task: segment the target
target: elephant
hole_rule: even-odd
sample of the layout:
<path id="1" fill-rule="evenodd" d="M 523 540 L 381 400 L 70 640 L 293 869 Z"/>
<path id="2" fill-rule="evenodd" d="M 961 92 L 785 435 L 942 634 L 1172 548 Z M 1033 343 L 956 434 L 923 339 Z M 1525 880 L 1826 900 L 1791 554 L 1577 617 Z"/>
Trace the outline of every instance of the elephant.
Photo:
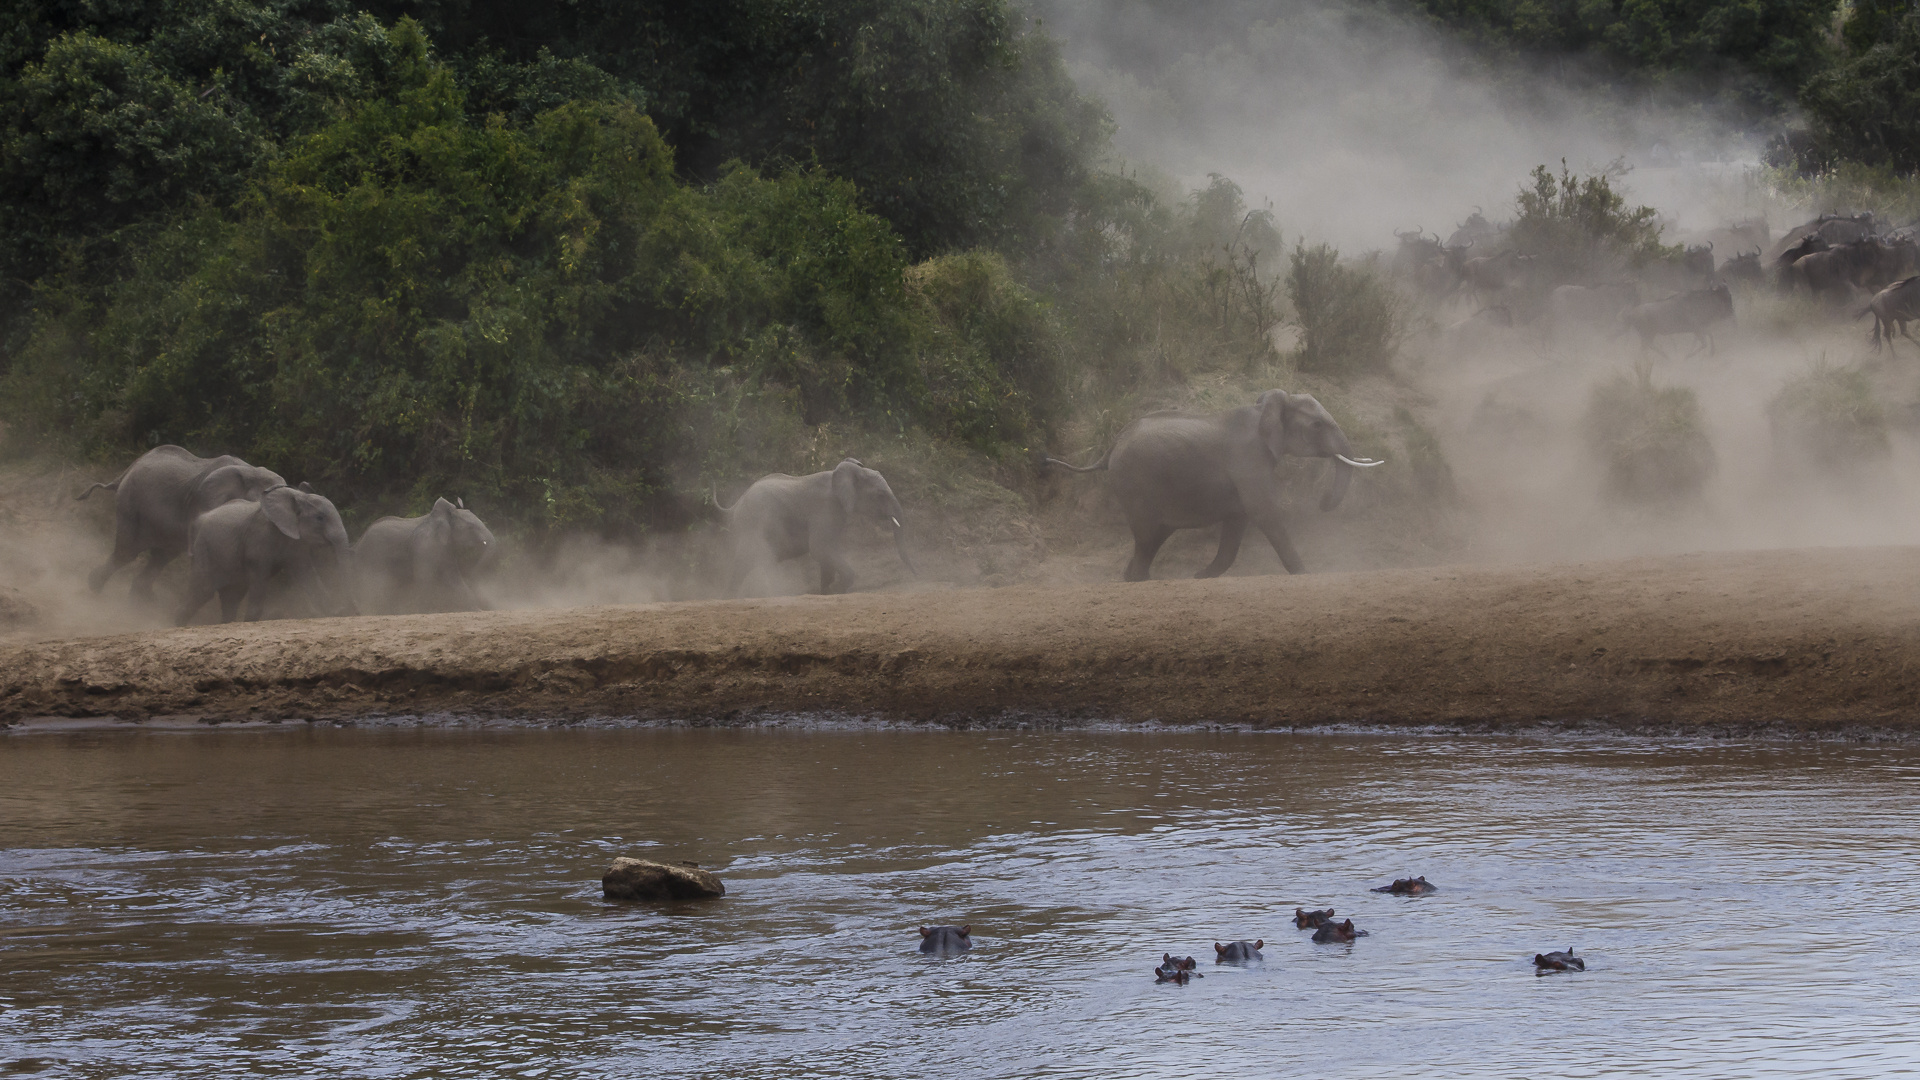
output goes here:
<path id="1" fill-rule="evenodd" d="M 1103 458 L 1083 468 L 1049 456 L 1046 462 L 1076 472 L 1107 471 L 1133 533 L 1136 548 L 1123 577 L 1128 582 L 1147 580 L 1154 556 L 1175 530 L 1222 524 L 1217 556 L 1195 577 L 1215 578 L 1233 566 L 1247 522 L 1251 521 L 1263 532 L 1289 573 L 1304 573 L 1304 566 L 1289 537 L 1280 505 L 1281 483 L 1273 473 L 1283 455 L 1335 458 L 1339 462 L 1332 485 L 1321 501 L 1322 511 L 1333 511 L 1344 498 L 1355 470 L 1385 463 L 1356 457 L 1344 432 L 1314 397 L 1275 389 L 1262 393 L 1255 404 L 1212 415 L 1165 411 L 1147 414 L 1123 429 Z"/>
<path id="2" fill-rule="evenodd" d="M 831 470 L 803 476 L 771 474 L 755 481 L 729 508 L 713 500 L 733 538 L 732 564 L 729 574 L 729 594 L 737 596 L 755 565 L 766 558 L 782 562 L 810 554 L 819 562 L 821 593 L 850 591 L 854 574 L 842 551 L 847 526 L 856 516 L 891 522 L 897 554 L 910 573 L 917 573 L 905 546 L 901 506 L 882 474 L 848 457 Z"/>
<path id="3" fill-rule="evenodd" d="M 1264 939 L 1250 942 L 1243 940 L 1234 941 L 1224 946 L 1217 942 L 1213 943 L 1216 953 L 1216 963 L 1243 962 L 1264 959 L 1260 951 L 1264 946 Z"/>
<path id="4" fill-rule="evenodd" d="M 439 497 L 428 514 L 411 518 L 383 517 L 370 524 L 353 548 L 354 565 L 365 595 L 372 600 L 369 607 L 382 614 L 412 611 L 486 610 L 490 607 L 474 590 L 470 576 L 495 553 L 494 537 L 477 515 L 464 507 L 463 499 L 451 503 Z"/>
<path id="5" fill-rule="evenodd" d="M 253 466 L 231 455 L 203 459 L 176 445 L 161 445 L 147 452 L 111 483 L 95 483 L 75 498 L 85 501 L 96 489 L 115 491 L 115 543 L 108 561 L 88 574 L 89 587 L 97 594 L 112 574 L 144 552 L 149 558 L 131 588 L 136 599 L 153 600 L 153 585 L 166 565 L 188 548 L 190 527 L 200 514 L 233 498 L 257 501 L 264 491 L 286 484 L 283 478 L 270 470 Z"/>
<path id="6" fill-rule="evenodd" d="M 921 938 L 919 949 L 920 953 L 944 956 L 953 956 L 971 950 L 970 924 L 958 926 L 946 925 L 931 927 L 918 927 Z"/>
<path id="7" fill-rule="evenodd" d="M 188 592 L 176 616 L 177 625 L 187 625 L 207 600 L 219 594 L 223 621 L 234 620 L 245 597 L 247 622 L 260 619 L 270 578 L 285 570 L 303 587 L 316 611 L 330 611 L 314 560 L 317 551 L 332 553 L 337 592 L 344 600 L 337 606 L 349 614 L 355 611 L 348 582 L 353 562 L 346 531 L 334 504 L 322 495 L 282 485 L 265 492 L 258 503 L 231 501 L 206 512 L 194 524 Z"/>

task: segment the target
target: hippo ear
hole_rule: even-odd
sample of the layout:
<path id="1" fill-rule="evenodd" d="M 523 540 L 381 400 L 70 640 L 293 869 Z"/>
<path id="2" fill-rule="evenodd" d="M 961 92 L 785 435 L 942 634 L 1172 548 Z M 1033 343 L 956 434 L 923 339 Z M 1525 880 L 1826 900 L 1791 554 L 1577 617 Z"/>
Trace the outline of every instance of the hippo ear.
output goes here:
<path id="1" fill-rule="evenodd" d="M 967 924 L 960 926 L 958 931 L 961 936 L 970 936 L 970 924 Z"/>
<path id="2" fill-rule="evenodd" d="M 929 928 L 923 926 L 918 929 L 920 934 L 923 938 L 932 936 L 932 932 Z"/>
<path id="3" fill-rule="evenodd" d="M 1223 954 L 1226 952 L 1226 948 L 1215 941 L 1212 946 L 1216 949 L 1216 954 Z"/>
<path id="4" fill-rule="evenodd" d="M 1163 964 L 1171 965 L 1173 963 L 1173 959 L 1169 953 L 1163 953 Z"/>
<path id="5" fill-rule="evenodd" d="M 1254 947 L 1256 950 L 1264 948 L 1264 939 L 1257 939 L 1254 943 Z"/>

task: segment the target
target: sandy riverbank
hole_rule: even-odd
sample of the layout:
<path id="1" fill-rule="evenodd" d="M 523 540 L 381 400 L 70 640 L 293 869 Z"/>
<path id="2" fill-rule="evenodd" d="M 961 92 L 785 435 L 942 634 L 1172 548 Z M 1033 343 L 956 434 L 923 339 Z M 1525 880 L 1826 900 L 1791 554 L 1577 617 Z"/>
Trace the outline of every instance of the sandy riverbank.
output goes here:
<path id="1" fill-rule="evenodd" d="M 778 712 L 816 712 L 895 720 L 975 723 L 1023 720 L 1191 723 L 1451 725 L 1474 729 L 1568 723 L 1620 729 L 1920 732 L 1920 547 L 1705 554 L 1519 568 L 1457 567 L 1306 576 L 995 589 L 229 625 L 0 646 L 0 721 L 57 718 L 313 719 L 426 714 L 563 719 L 606 715 L 732 723 Z"/>

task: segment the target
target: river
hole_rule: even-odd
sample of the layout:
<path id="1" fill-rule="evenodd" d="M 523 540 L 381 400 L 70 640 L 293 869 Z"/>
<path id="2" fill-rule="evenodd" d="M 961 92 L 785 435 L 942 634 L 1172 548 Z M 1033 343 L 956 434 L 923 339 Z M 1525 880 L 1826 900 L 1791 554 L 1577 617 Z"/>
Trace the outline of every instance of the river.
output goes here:
<path id="1" fill-rule="evenodd" d="M 1920 1065 L 1920 957 L 1906 948 L 1920 905 L 1915 849 L 1920 751 L 1898 746 L 1344 734 L 306 727 L 234 730 L 41 732 L 0 736 L 0 1072 L 50 1076 L 659 1077 L 1119 1077 L 1201 1072 L 1343 1077 L 1416 1069 L 1475 1076 L 1881 1076 Z M 693 860 L 723 875 L 730 895 L 717 902 L 648 908 L 604 903 L 597 876 L 615 854 Z M 1331 906 L 1371 934 L 1350 945 L 1315 945 L 1291 923 L 1295 906 Z M 916 925 L 970 922 L 977 946 L 959 960 L 918 955 Z M 1165 950 L 1198 957 L 1204 977 L 1184 987 L 1155 984 L 1150 971 Z M 1573 945 L 1586 972 L 1535 977 L 1532 954 Z M 1212 942 L 1264 938 L 1262 963 L 1214 965 Z M 1444 891 L 1414 900 L 1367 889 L 1421 873 Z"/>

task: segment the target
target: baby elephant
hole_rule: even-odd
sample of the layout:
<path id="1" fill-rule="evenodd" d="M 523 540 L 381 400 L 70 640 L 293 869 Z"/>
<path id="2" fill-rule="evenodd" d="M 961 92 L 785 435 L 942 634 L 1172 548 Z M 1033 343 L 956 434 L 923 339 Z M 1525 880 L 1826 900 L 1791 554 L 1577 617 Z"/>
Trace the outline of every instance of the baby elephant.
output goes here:
<path id="1" fill-rule="evenodd" d="M 1437 893 L 1438 888 L 1427 881 L 1423 876 L 1415 878 L 1397 879 L 1389 885 L 1374 888 L 1370 891 L 1400 895 L 1419 896 Z"/>
<path id="2" fill-rule="evenodd" d="M 381 614 L 440 611 L 485 610 L 488 606 L 473 590 L 471 575 L 494 554 L 494 537 L 478 516 L 464 507 L 463 500 L 451 503 L 440 497 L 428 514 L 412 518 L 382 517 L 371 524 L 354 547 L 355 560 L 371 607 Z"/>
<path id="3" fill-rule="evenodd" d="M 1168 954 L 1163 954 L 1163 963 L 1155 969 L 1156 983 L 1172 982 L 1181 985 L 1187 984 L 1190 979 L 1205 977 L 1195 970 L 1197 963 L 1192 956 L 1177 959 Z"/>
<path id="4" fill-rule="evenodd" d="M 916 572 L 905 548 L 900 505 L 883 475 L 849 457 L 832 470 L 799 477 L 775 473 L 756 480 L 730 508 L 714 502 L 732 536 L 733 546 L 728 595 L 738 596 L 752 570 L 762 563 L 786 561 L 811 554 L 819 565 L 821 593 L 845 592 L 852 588 L 853 571 L 843 552 L 847 528 L 857 517 L 891 524 L 898 555 L 909 572 Z"/>
<path id="5" fill-rule="evenodd" d="M 316 612 L 325 613 L 337 607 L 327 602 L 315 562 L 317 553 L 330 557 L 344 610 L 354 610 L 345 580 L 350 576 L 351 558 L 345 528 L 335 507 L 327 498 L 299 488 L 280 486 L 265 491 L 257 503 L 238 499 L 207 511 L 193 522 L 189 543 L 191 570 L 186 598 L 176 616 L 177 625 L 187 625 L 202 606 L 217 593 L 220 598 L 223 622 L 235 619 L 243 597 L 247 602 L 245 618 L 253 622 L 261 617 L 270 578 L 284 570 L 302 587 Z"/>
<path id="6" fill-rule="evenodd" d="M 1240 962 L 1263 959 L 1260 949 L 1264 946 L 1264 939 L 1249 942 L 1242 940 L 1236 941 L 1224 946 L 1216 942 L 1213 946 L 1216 950 L 1216 963 L 1231 962 Z"/>
<path id="7" fill-rule="evenodd" d="M 971 950 L 970 924 L 958 926 L 919 927 L 919 932 L 922 938 L 919 948 L 920 953 L 944 956 L 953 956 Z"/>
<path id="8" fill-rule="evenodd" d="M 1296 908 L 1295 924 L 1298 929 L 1317 929 L 1330 923 L 1336 911 L 1332 908 L 1310 911 Z"/>
<path id="9" fill-rule="evenodd" d="M 1345 943 L 1354 941 L 1358 936 L 1368 936 L 1366 931 L 1356 930 L 1350 918 L 1341 923 L 1328 922 L 1317 929 L 1312 939 L 1315 943 Z"/>
<path id="10" fill-rule="evenodd" d="M 1575 956 L 1573 947 L 1569 946 L 1565 951 L 1554 951 L 1543 954 L 1536 954 L 1534 961 L 1536 968 L 1536 974 L 1546 974 L 1553 971 L 1585 971 L 1584 959 Z"/>

